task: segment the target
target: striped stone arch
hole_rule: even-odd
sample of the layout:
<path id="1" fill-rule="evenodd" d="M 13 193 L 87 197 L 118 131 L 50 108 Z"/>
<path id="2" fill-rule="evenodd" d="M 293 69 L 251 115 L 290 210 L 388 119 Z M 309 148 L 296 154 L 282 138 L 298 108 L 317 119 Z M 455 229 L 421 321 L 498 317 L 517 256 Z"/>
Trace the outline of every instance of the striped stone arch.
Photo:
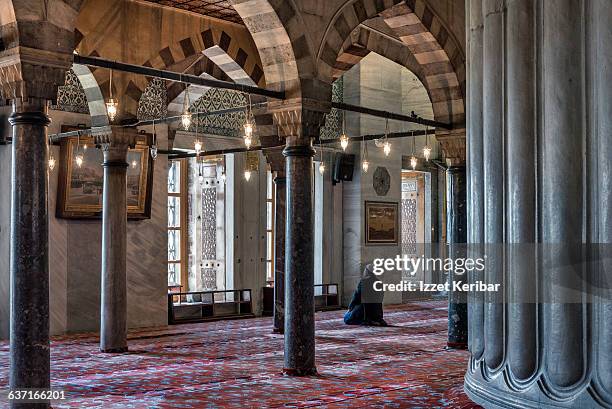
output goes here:
<path id="1" fill-rule="evenodd" d="M 159 69 L 178 71 L 206 78 L 213 78 L 225 81 L 234 80 L 215 59 L 220 51 L 237 66 L 244 77 L 248 78 L 251 85 L 265 86 L 265 76 L 256 56 L 250 55 L 226 32 L 211 28 L 192 36 L 183 39 L 161 50 L 142 65 Z M 168 84 L 168 91 L 169 111 L 177 112 L 177 107 L 182 107 L 185 94 L 185 88 L 184 84 L 174 82 Z M 195 86 L 189 86 L 191 102 L 192 104 L 209 89 L 205 87 Z M 139 95 L 133 95 L 139 99 L 142 94 L 142 90 Z M 188 70 L 183 70 L 186 64 Z"/>
<path id="2" fill-rule="evenodd" d="M 267 88 L 285 91 L 287 98 L 298 98 L 302 96 L 302 86 L 299 73 L 304 65 L 309 65 L 312 73 L 313 64 L 307 39 L 304 33 L 304 23 L 290 1 L 266 0 L 229 0 L 251 34 L 259 52 L 266 80 Z M 299 54 L 294 53 L 294 50 L 299 50 Z M 297 39 L 292 42 L 292 38 Z"/>
<path id="3" fill-rule="evenodd" d="M 86 97 L 91 118 L 91 127 L 101 127 L 110 125 L 106 109 L 105 101 L 97 81 L 89 67 L 79 64 L 73 64 L 72 69 L 82 86 Z"/>
<path id="4" fill-rule="evenodd" d="M 249 55 L 245 50 L 241 48 L 237 40 L 234 40 L 229 34 L 223 31 L 210 28 L 197 34 L 183 39 L 169 46 L 165 47 L 142 65 L 159 69 L 170 69 L 178 63 L 186 59 L 198 56 L 206 50 L 213 47 L 217 47 L 226 53 L 245 71 L 255 84 L 264 87 L 265 83 L 264 73 L 258 62 L 257 55 Z M 206 72 L 216 78 L 221 74 L 222 70 L 215 72 L 216 64 L 207 58 L 207 60 L 199 64 Z"/>
<path id="5" fill-rule="evenodd" d="M 410 51 L 411 57 L 404 57 L 402 65 L 406 66 L 418 76 L 430 93 L 437 121 L 463 125 L 465 121 L 464 95 L 465 83 L 465 57 L 459 44 L 446 28 L 441 20 L 423 0 L 387 0 L 383 1 L 369 0 L 352 0 L 340 9 L 330 24 L 318 54 L 319 73 L 329 82 L 342 70 L 357 62 L 369 51 L 376 49 L 379 54 L 392 59 L 397 58 L 399 48 L 395 46 L 391 47 L 391 53 L 381 52 L 386 44 L 375 44 L 376 41 L 383 41 L 381 36 L 368 35 L 355 44 L 346 45 L 346 41 L 360 24 L 373 17 L 381 16 L 387 24 Z"/>
<path id="6" fill-rule="evenodd" d="M 459 87 L 440 86 L 436 83 L 430 83 L 431 79 L 428 75 L 427 67 L 421 64 L 412 52 L 407 52 L 405 44 L 390 38 L 364 26 L 359 26 L 351 34 L 343 46 L 334 67 L 333 75 L 334 81 L 358 63 L 371 52 L 378 54 L 406 68 L 416 75 L 419 80 L 423 83 L 428 93 L 433 109 L 435 118 L 445 122 L 452 121 L 448 116 L 448 111 L 445 104 L 449 101 L 462 100 L 462 96 Z"/>

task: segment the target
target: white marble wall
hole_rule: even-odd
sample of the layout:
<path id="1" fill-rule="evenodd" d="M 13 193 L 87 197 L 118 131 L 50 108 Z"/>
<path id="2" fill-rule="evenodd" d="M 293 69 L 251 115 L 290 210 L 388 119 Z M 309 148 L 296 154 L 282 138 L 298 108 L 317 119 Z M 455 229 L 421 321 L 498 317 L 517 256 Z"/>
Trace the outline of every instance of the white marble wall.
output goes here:
<path id="1" fill-rule="evenodd" d="M 403 158 L 413 153 L 413 144 L 411 138 L 391 139 L 392 151 L 388 157 L 373 142 L 368 142 L 368 157 L 370 164 L 368 174 L 361 171 L 361 145 L 350 144 L 349 152 L 357 156 L 353 182 L 344 183 L 343 190 L 344 257 L 343 296 L 343 303 L 347 304 L 362 275 L 364 266 L 375 258 L 394 257 L 401 253 L 401 246 L 365 246 L 365 222 L 364 213 L 366 201 L 379 201 L 401 203 L 401 174 Z M 344 75 L 344 99 L 346 103 L 407 114 L 414 110 L 420 117 L 433 118 L 433 111 L 425 88 L 410 71 L 372 52 Z M 347 120 L 349 136 L 385 133 L 385 119 L 368 116 L 358 117 L 354 114 L 348 114 Z M 378 196 L 373 187 L 373 173 L 378 166 L 386 167 L 391 177 L 391 188 L 385 196 Z M 413 130 L 424 130 L 423 126 L 393 121 L 389 121 L 389 132 L 399 132 Z M 401 303 L 401 293 L 386 293 L 385 303 Z M 425 136 L 416 138 L 414 152 L 420 156 L 426 140 Z M 399 281 L 399 272 L 384 276 L 384 281 L 395 282 Z M 437 144 L 431 138 L 432 156 L 438 155 Z"/>
<path id="2" fill-rule="evenodd" d="M 50 316 L 51 334 L 99 330 L 100 299 L 101 237 L 101 220 L 68 220 L 55 218 L 59 170 L 57 166 L 49 177 L 49 204 Z M 128 226 L 127 270 L 128 278 L 128 324 L 130 328 L 165 325 L 167 321 L 167 274 L 166 270 L 167 238 L 166 228 L 167 224 L 167 160 L 161 154 L 155 163 L 151 220 L 129 221 Z M 10 145 L 0 147 L 0 234 L 0 338 L 8 338 L 9 302 L 9 262 L 10 190 Z M 89 124 L 89 116 L 51 110 L 51 122 L 49 133 L 59 132 L 62 124 Z M 162 150 L 167 147 L 167 132 L 158 126 L 158 142 Z M 55 157 L 59 159 L 59 147 L 52 147 Z M 2 108 L 0 115 L 8 114 L 8 108 Z M 2 124 L 7 120 L 1 117 Z"/>

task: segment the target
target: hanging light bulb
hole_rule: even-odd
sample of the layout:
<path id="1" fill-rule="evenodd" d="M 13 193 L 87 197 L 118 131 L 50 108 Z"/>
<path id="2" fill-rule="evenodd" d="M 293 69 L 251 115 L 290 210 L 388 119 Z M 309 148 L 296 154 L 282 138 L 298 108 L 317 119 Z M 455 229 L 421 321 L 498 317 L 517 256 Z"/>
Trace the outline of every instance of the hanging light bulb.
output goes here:
<path id="1" fill-rule="evenodd" d="M 86 143 L 83 145 L 83 149 L 86 150 L 88 149 L 88 145 Z"/>
<path id="2" fill-rule="evenodd" d="M 247 170 L 244 171 L 244 175 L 245 179 L 247 182 L 250 181 L 251 175 L 251 171 L 247 169 Z"/>
<path id="3" fill-rule="evenodd" d="M 345 152 L 347 148 L 349 143 L 349 138 L 346 134 L 342 134 L 340 137 L 340 143 L 341 147 Z"/>
<path id="4" fill-rule="evenodd" d="M 84 155 L 80 152 L 76 154 L 75 158 L 75 162 L 78 167 L 81 168 L 83 164 L 84 160 Z"/>
<path id="5" fill-rule="evenodd" d="M 428 140 L 428 130 L 426 126 L 425 133 L 426 137 L 426 141 L 425 145 L 423 149 L 423 154 L 426 161 L 428 162 L 430 158 L 432 149 L 431 148 L 429 145 Z"/>
<path id="6" fill-rule="evenodd" d="M 245 145 L 247 149 L 251 149 L 250 148 L 252 144 L 252 137 L 250 135 L 248 136 L 245 135 L 244 140 Z"/>
<path id="7" fill-rule="evenodd" d="M 390 156 L 389 155 L 391 151 L 391 146 L 390 142 L 386 141 L 385 141 L 383 145 L 383 149 L 386 156 Z"/>
<path id="8" fill-rule="evenodd" d="M 412 145 L 411 156 L 410 160 L 410 164 L 413 170 L 415 170 L 417 166 L 418 162 L 418 160 L 415 155 L 415 140 L 414 131 L 411 131 Z"/>
<path id="9" fill-rule="evenodd" d="M 202 142 L 198 139 L 197 138 L 194 142 L 194 147 L 196 155 L 197 156 L 199 157 L 201 152 L 202 152 L 202 146 L 203 148 Z"/>
<path id="10" fill-rule="evenodd" d="M 245 138 L 247 137 L 251 137 L 253 133 L 253 125 L 249 118 L 247 120 L 244 126 Z"/>
<path id="11" fill-rule="evenodd" d="M 150 152 L 151 158 L 155 161 L 158 155 L 158 148 L 156 144 L 156 135 L 155 124 L 155 120 L 153 120 L 153 137 L 152 144 L 150 148 Z"/>
<path id="12" fill-rule="evenodd" d="M 118 110 L 118 101 L 113 98 L 112 89 L 112 82 L 113 74 L 112 76 L 113 71 L 111 70 L 110 69 L 109 90 L 109 98 L 105 103 L 107 111 L 107 114 L 111 122 L 114 121 Z"/>
<path id="13" fill-rule="evenodd" d="M 48 166 L 50 171 L 53 171 L 56 165 L 56 160 L 53 155 L 53 153 L 50 153 L 49 156 L 48 162 Z"/>
<path id="14" fill-rule="evenodd" d="M 245 145 L 249 150 L 252 144 L 252 140 L 254 129 L 254 121 L 252 111 L 251 97 L 249 93 L 248 98 L 248 106 L 245 115 L 246 118 L 244 126 L 244 139 Z"/>
<path id="15" fill-rule="evenodd" d="M 414 156 L 413 155 L 410 159 L 410 164 L 413 170 L 415 170 L 418 164 L 418 159 Z"/>
<path id="16" fill-rule="evenodd" d="M 423 149 L 423 154 L 426 161 L 429 161 L 431 154 L 431 148 L 429 146 L 425 146 Z"/>
<path id="17" fill-rule="evenodd" d="M 132 160 L 131 165 L 132 168 L 136 168 L 138 163 L 136 160 Z"/>
<path id="18" fill-rule="evenodd" d="M 318 169 L 319 169 L 319 173 L 322 175 L 324 174 L 325 170 L 325 164 L 324 162 L 320 162 Z"/>
<path id="19" fill-rule="evenodd" d="M 345 112 L 343 110 L 342 127 L 342 134 L 340 137 L 340 145 L 344 152 L 347 148 L 349 143 L 349 138 L 346 132 Z"/>
<path id="20" fill-rule="evenodd" d="M 366 159 L 365 158 L 362 162 L 362 169 L 364 173 L 367 173 L 369 169 L 369 161 Z"/>
<path id="21" fill-rule="evenodd" d="M 183 102 L 183 112 L 181 116 L 181 123 L 184 129 L 187 130 L 190 128 L 192 121 L 192 115 L 190 111 L 189 110 L 190 105 L 188 88 L 186 88 L 185 91 L 185 98 Z"/>
<path id="22" fill-rule="evenodd" d="M 82 152 L 80 152 L 80 137 L 81 136 L 77 135 L 77 145 L 75 158 L 75 162 L 77 166 L 77 167 L 81 168 L 84 162 L 84 156 Z"/>
<path id="23" fill-rule="evenodd" d="M 367 143 L 364 138 L 363 140 L 364 146 L 362 164 L 362 169 L 364 173 L 367 173 L 369 169 L 369 164 L 367 147 Z"/>

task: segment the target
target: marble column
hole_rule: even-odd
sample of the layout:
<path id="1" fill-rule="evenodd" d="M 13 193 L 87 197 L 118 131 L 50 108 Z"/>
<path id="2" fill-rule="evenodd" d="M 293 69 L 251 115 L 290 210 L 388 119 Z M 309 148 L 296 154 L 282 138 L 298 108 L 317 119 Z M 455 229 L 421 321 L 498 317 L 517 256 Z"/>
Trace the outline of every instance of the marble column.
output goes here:
<path id="1" fill-rule="evenodd" d="M 454 258 L 465 258 L 465 247 L 467 230 L 466 197 L 466 172 L 465 167 L 456 166 L 448 168 L 446 172 L 447 240 L 449 247 L 449 254 Z M 468 317 L 466 293 L 454 290 L 452 282 L 467 282 L 466 273 L 460 274 L 450 271 L 449 280 L 451 284 L 449 295 L 448 322 L 448 337 L 447 344 L 448 348 L 466 349 L 468 338 Z"/>
<path id="2" fill-rule="evenodd" d="M 274 178 L 275 188 L 275 253 L 274 276 L 274 303 L 273 332 L 281 334 L 284 333 L 285 302 L 285 241 L 286 219 L 286 182 L 285 171 L 278 172 Z"/>
<path id="3" fill-rule="evenodd" d="M 50 389 L 49 307 L 48 201 L 48 144 L 47 127 L 50 122 L 47 101 L 36 99 L 16 99 L 13 103 L 13 112 L 9 118 L 9 123 L 13 126 L 12 157 L 11 248 L 10 273 L 11 280 L 10 333 L 10 389 L 17 390 L 29 388 Z M 12 401 L 11 408 L 49 408 L 49 403 L 28 403 Z"/>
<path id="4" fill-rule="evenodd" d="M 309 139 L 289 137 L 283 153 L 286 157 L 286 172 L 287 176 L 286 199 L 285 266 L 285 345 L 284 370 L 287 374 L 301 376 L 315 374 L 315 324 L 314 287 L 314 231 L 313 196 L 313 157 L 315 152 Z"/>
<path id="5" fill-rule="evenodd" d="M 108 353 L 119 353 L 128 351 L 127 340 L 127 262 L 126 258 L 127 236 L 127 155 L 129 146 L 134 144 L 134 130 L 117 127 L 113 127 L 112 135 L 100 138 L 107 138 L 100 142 L 104 155 L 103 167 L 104 171 L 102 238 L 101 306 L 100 351 Z"/>
<path id="6" fill-rule="evenodd" d="M 449 245 L 449 254 L 454 258 L 465 258 L 465 244 L 467 236 L 467 219 L 465 166 L 454 166 L 446 169 L 446 239 Z M 449 274 L 450 290 L 448 294 L 448 339 L 447 344 L 448 348 L 466 349 L 468 337 L 467 293 L 453 290 L 453 281 L 467 283 L 467 275 L 457 273 L 453 270 Z"/>
<path id="7" fill-rule="evenodd" d="M 611 200 L 612 93 L 610 67 L 612 63 L 612 31 L 609 22 L 612 18 L 612 3 L 606 0 L 573 1 L 489 0 L 468 1 L 471 33 L 468 37 L 468 81 L 475 80 L 470 86 L 468 118 L 468 173 L 471 196 L 467 206 L 471 225 L 468 239 L 487 255 L 485 281 L 503 283 L 504 291 L 496 297 L 487 294 L 483 300 L 471 297 L 470 318 L 484 308 L 483 326 L 476 322 L 470 335 L 470 364 L 465 379 L 465 392 L 477 403 L 488 408 L 533 408 L 612 407 L 612 344 L 610 337 L 612 317 L 611 244 L 610 228 Z M 479 99 L 480 76 L 479 39 L 473 32 L 483 23 L 482 106 Z M 482 174 L 478 159 L 482 134 Z M 480 195 L 484 198 L 484 218 L 480 212 Z M 478 112 L 484 106 L 481 122 Z"/>
<path id="8" fill-rule="evenodd" d="M 279 133 L 285 137 L 287 143 L 282 153 L 285 157 L 286 185 L 285 273 L 285 311 L 284 334 L 284 371 L 287 375 L 300 376 L 316 375 L 315 362 L 315 316 L 314 293 L 314 244 L 313 183 L 313 159 L 315 151 L 312 145 L 312 137 L 319 134 L 324 118 L 324 111 L 310 109 L 311 105 L 319 109 L 318 102 L 313 101 L 284 103 L 279 111 L 274 113 L 275 122 L 279 125 Z"/>
<path id="9" fill-rule="evenodd" d="M 466 164 L 467 180 L 467 201 L 468 255 L 473 258 L 481 257 L 480 243 L 484 243 L 484 200 L 483 177 L 483 67 L 483 29 L 482 0 L 467 0 L 466 5 L 466 13 L 468 34 L 467 49 L 467 102 L 466 106 L 467 122 Z M 470 292 L 468 296 L 468 346 L 473 357 L 481 359 L 484 352 L 484 293 Z M 471 284 L 483 280 L 483 273 L 474 270 L 468 273 L 468 278 Z"/>

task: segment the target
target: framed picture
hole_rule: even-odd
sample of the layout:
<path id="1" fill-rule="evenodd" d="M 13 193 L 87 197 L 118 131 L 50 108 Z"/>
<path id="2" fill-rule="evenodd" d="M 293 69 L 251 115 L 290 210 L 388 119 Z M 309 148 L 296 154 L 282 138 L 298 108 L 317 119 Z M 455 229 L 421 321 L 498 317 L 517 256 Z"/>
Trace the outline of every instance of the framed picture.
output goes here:
<path id="1" fill-rule="evenodd" d="M 103 153 L 101 149 L 96 148 L 92 137 L 82 136 L 80 138 L 74 137 L 62 139 L 60 152 L 60 167 L 56 216 L 60 218 L 82 219 L 87 218 L 102 218 L 103 180 Z M 127 157 L 128 166 L 127 171 L 127 195 L 128 219 L 150 219 L 153 175 L 153 162 L 150 158 L 146 135 L 142 135 L 142 140 L 139 140 L 133 149 L 129 149 Z M 79 168 L 76 162 L 76 154 L 83 154 L 82 164 Z"/>
<path id="2" fill-rule="evenodd" d="M 390 202 L 385 202 L 365 201 L 365 245 L 399 245 L 399 208 L 398 203 Z"/>

